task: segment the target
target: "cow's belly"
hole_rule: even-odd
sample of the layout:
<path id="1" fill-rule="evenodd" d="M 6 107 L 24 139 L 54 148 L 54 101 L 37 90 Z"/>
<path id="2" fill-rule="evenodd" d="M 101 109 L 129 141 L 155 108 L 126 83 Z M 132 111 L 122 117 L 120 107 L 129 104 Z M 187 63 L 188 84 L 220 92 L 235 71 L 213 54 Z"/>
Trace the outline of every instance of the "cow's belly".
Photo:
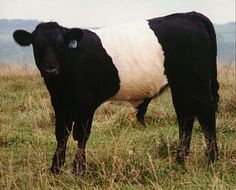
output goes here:
<path id="1" fill-rule="evenodd" d="M 110 99 L 117 100 L 138 100 L 143 99 L 149 97 L 154 97 L 162 88 L 164 86 L 167 84 L 167 80 L 165 75 L 164 74 L 164 68 L 159 65 L 155 63 L 151 64 L 149 64 L 142 68 L 137 65 L 133 64 L 128 66 L 125 66 L 121 68 L 117 65 L 118 72 L 120 79 L 120 88 L 118 92 Z"/>
<path id="2" fill-rule="evenodd" d="M 95 31 L 100 38 L 104 48 L 112 59 L 114 66 L 117 68 L 120 81 L 120 88 L 118 92 L 110 100 L 127 100 L 133 102 L 141 100 L 148 97 L 152 97 L 159 93 L 161 88 L 167 84 L 167 80 L 164 74 L 164 53 L 160 44 L 157 38 L 153 32 L 150 28 L 147 21 L 142 21 L 131 24 L 123 25 L 116 27 L 111 27 Z"/>

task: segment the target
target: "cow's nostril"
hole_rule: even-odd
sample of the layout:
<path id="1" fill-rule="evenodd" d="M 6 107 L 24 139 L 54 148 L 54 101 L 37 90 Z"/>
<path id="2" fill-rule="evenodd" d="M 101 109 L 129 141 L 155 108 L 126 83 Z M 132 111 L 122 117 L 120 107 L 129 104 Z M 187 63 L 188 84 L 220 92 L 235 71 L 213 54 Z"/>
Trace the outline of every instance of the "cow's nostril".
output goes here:
<path id="1" fill-rule="evenodd" d="M 47 69 L 45 70 L 47 74 L 53 76 L 57 75 L 57 73 L 58 73 L 56 68 L 52 68 L 54 69 Z"/>

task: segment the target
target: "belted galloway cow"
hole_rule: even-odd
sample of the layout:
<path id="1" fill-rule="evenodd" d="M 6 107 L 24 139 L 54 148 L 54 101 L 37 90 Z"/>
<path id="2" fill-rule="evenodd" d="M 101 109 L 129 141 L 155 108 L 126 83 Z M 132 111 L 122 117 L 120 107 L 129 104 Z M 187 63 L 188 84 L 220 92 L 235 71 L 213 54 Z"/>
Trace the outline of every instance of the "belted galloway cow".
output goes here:
<path id="1" fill-rule="evenodd" d="M 32 33 L 22 30 L 15 31 L 13 35 L 16 42 L 22 46 L 32 45 L 36 64 L 43 78 L 50 95 L 56 118 L 56 132 L 57 146 L 51 168 L 51 173 L 58 173 L 64 165 L 67 140 L 72 129 L 74 140 L 78 141 L 77 151 L 74 159 L 73 172 L 77 174 L 84 172 L 86 159 L 85 154 L 86 143 L 89 137 L 94 113 L 99 106 L 106 101 L 117 100 L 129 101 L 137 110 L 136 118 L 140 123 L 145 124 L 144 118 L 149 102 L 163 91 L 168 85 L 170 87 L 173 103 L 176 113 L 179 126 L 179 146 L 177 152 L 177 161 L 183 164 L 185 158 L 189 151 L 194 118 L 196 117 L 200 123 L 206 139 L 206 154 L 212 163 L 217 157 L 216 128 L 216 121 L 215 114 L 219 98 L 218 91 L 216 56 L 217 56 L 216 35 L 212 24 L 208 18 L 201 14 L 195 12 L 174 14 L 162 17 L 94 30 L 90 30 L 78 28 L 66 28 L 54 22 L 40 23 Z"/>

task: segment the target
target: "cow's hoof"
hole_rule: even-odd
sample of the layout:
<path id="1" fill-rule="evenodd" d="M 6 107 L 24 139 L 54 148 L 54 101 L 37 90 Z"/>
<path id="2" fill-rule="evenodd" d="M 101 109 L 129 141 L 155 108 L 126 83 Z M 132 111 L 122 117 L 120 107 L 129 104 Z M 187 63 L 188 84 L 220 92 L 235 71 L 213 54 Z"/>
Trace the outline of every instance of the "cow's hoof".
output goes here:
<path id="1" fill-rule="evenodd" d="M 208 158 L 208 163 L 209 165 L 215 163 L 213 162 L 217 161 L 219 156 L 218 157 L 218 152 L 216 148 L 215 149 L 213 148 L 208 148 L 210 149 L 206 151 L 205 154 Z"/>
<path id="2" fill-rule="evenodd" d="M 183 165 L 184 167 L 185 163 L 185 159 L 182 157 L 178 155 L 176 157 L 176 161 L 179 165 Z"/>
<path id="3" fill-rule="evenodd" d="M 218 159 L 218 155 L 212 154 L 214 155 L 207 155 L 208 157 L 208 164 L 210 165 L 215 163 Z"/>
<path id="4" fill-rule="evenodd" d="M 62 170 L 56 167 L 51 167 L 49 170 L 50 174 L 54 174 L 52 175 L 56 174 L 59 174 L 61 171 Z"/>
<path id="5" fill-rule="evenodd" d="M 80 170 L 74 169 L 71 171 L 72 175 L 82 177 L 85 175 L 85 170 Z"/>
<path id="6" fill-rule="evenodd" d="M 137 122 L 144 127 L 147 127 L 146 123 L 144 118 L 137 118 Z"/>

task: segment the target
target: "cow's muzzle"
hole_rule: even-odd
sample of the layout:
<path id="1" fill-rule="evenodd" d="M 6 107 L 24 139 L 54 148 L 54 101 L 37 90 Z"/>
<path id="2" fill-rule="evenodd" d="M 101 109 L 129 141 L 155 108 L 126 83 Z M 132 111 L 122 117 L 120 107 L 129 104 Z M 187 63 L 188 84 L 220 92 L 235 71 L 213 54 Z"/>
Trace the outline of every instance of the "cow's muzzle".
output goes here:
<path id="1" fill-rule="evenodd" d="M 59 73 L 57 69 L 55 68 L 51 68 L 53 69 L 46 69 L 45 72 L 46 77 L 55 77 L 59 75 Z"/>

